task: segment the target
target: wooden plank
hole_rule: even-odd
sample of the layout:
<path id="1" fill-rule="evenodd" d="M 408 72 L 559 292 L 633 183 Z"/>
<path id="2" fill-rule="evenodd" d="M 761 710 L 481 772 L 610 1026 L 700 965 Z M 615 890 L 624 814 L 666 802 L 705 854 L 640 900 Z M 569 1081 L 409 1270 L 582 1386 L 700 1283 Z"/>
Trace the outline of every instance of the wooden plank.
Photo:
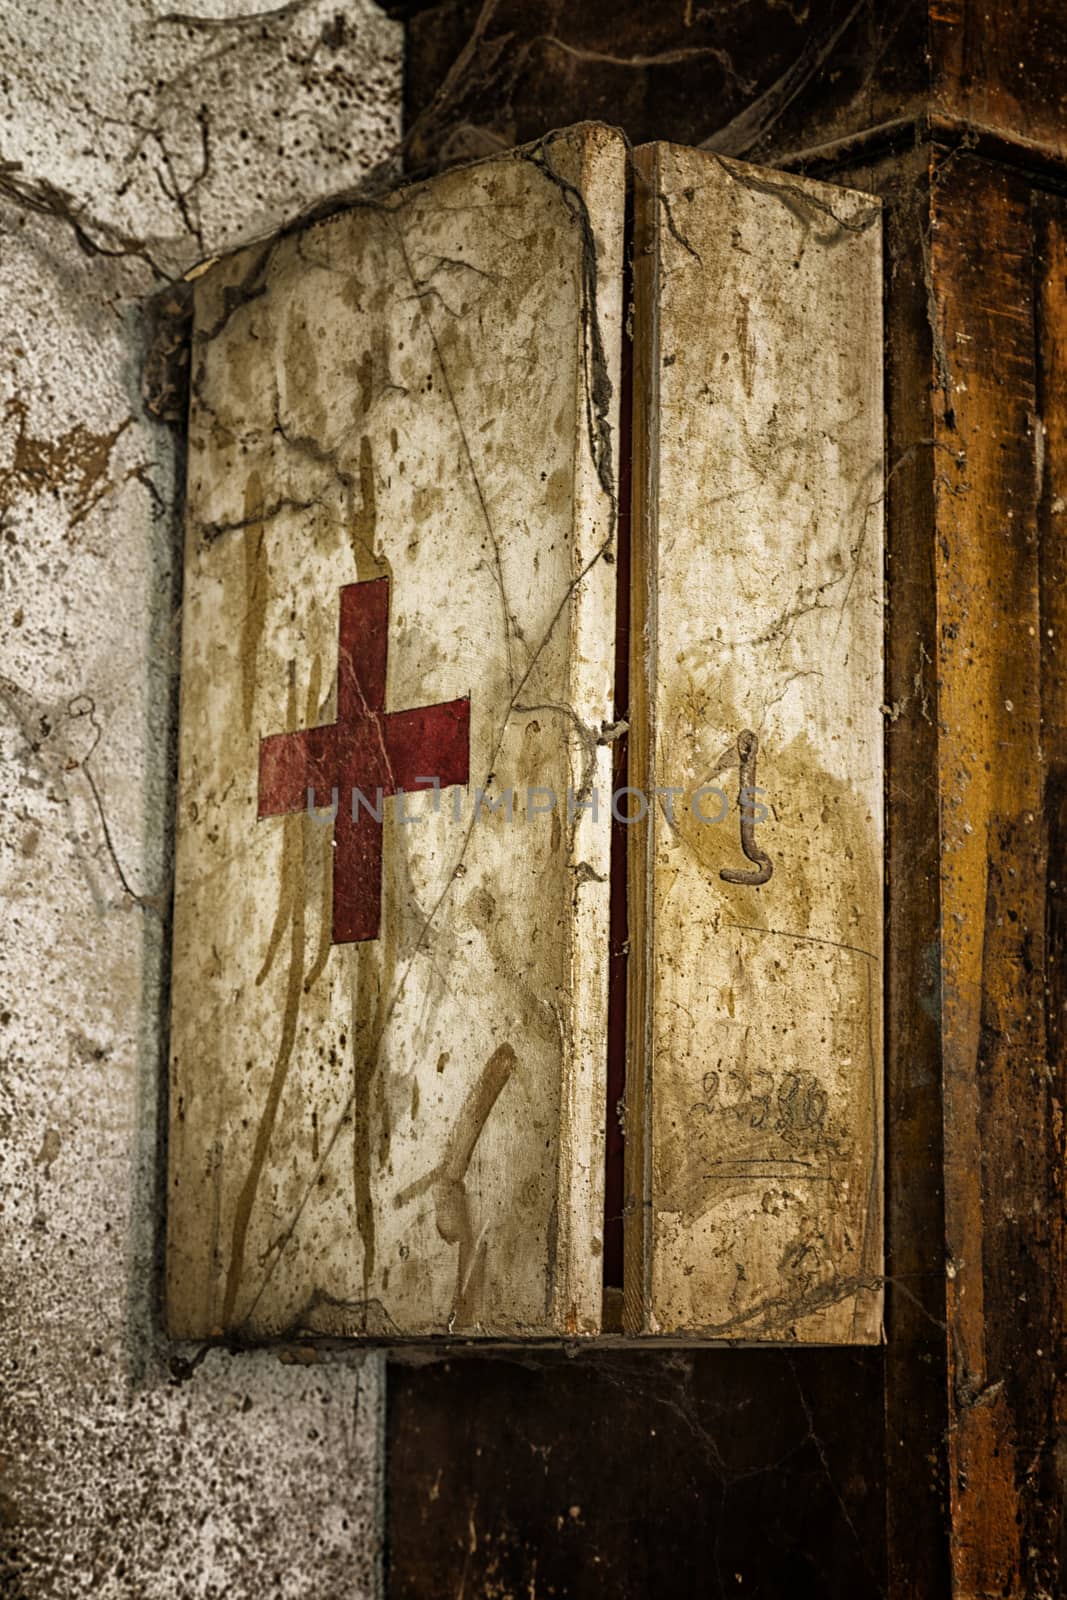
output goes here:
<path id="1" fill-rule="evenodd" d="M 660 144 L 638 151 L 636 188 L 637 348 L 647 347 L 647 365 L 635 380 L 634 640 L 643 640 L 631 682 L 631 783 L 660 796 L 633 835 L 630 1159 L 627 1320 L 632 1330 L 819 1342 L 877 1342 L 881 1329 L 882 861 L 882 369 L 880 204 L 872 198 Z M 738 807 L 739 787 L 759 786 L 769 812 L 750 837 Z"/>
<path id="2" fill-rule="evenodd" d="M 618 136 L 592 125 L 345 213 L 226 261 L 198 283 L 191 419 L 174 945 L 167 1318 L 175 1335 L 595 1333 L 600 1318 L 609 833 L 566 797 L 610 788 L 611 754 L 598 732 L 611 719 L 624 151 Z M 442 777 L 440 795 L 386 800 L 381 830 L 345 822 L 350 785 L 418 788 L 418 775 Z M 306 781 L 323 807 L 341 775 L 337 828 L 301 814 Z M 558 809 L 524 818 L 527 785 L 555 791 Z M 516 790 L 514 821 L 477 800 L 499 801 Z"/>
<path id="3" fill-rule="evenodd" d="M 389 1361 L 386 1440 L 387 1592 L 391 1600 L 560 1596 L 572 1600 L 709 1600 L 734 1593 L 769 1600 L 863 1600 L 884 1594 L 882 1438 L 878 1423 L 882 1352 L 878 1349 L 668 1348 L 650 1341 L 637 1350 L 609 1350 L 601 1342 L 578 1350 Z"/>
<path id="4" fill-rule="evenodd" d="M 1044 1164 L 1036 1163 L 1032 1176 L 1036 1215 L 1049 1218 L 1037 1270 L 1043 1326 L 1040 1345 L 1030 1340 L 1022 1355 L 1032 1399 L 1028 1411 L 1040 1470 L 1025 1479 L 1028 1549 L 1050 1593 L 1063 1579 L 1067 1526 L 1058 1445 L 1067 1432 L 1067 1035 L 1067 764 L 1067 489 L 1067 201 L 1058 196 L 1035 196 L 1037 410 L 1041 434 L 1033 440 L 1043 465 L 1038 486 L 1039 592 L 1041 659 L 1041 751 L 1046 763 L 1043 808 L 1045 838 L 1044 931 L 1045 1096 L 1041 1111 Z"/>
<path id="5" fill-rule="evenodd" d="M 1064 71 L 1067 66 L 1067 14 L 1060 0 L 1029 0 L 1025 7 L 991 6 L 980 0 L 930 0 L 928 52 L 932 67 L 931 110 L 971 126 L 978 134 L 992 133 L 1018 143 L 1028 144 L 1061 160 L 1067 155 L 1067 98 L 1064 91 Z"/>
<path id="6" fill-rule="evenodd" d="M 940 824 L 937 785 L 937 551 L 934 506 L 935 476 L 944 470 L 944 450 L 934 449 L 932 407 L 936 371 L 926 270 L 932 154 L 929 145 L 836 175 L 835 181 L 885 195 L 887 476 L 886 691 L 886 1148 L 885 1385 L 888 1590 L 894 1600 L 920 1600 L 950 1592 L 945 1443 L 946 1376 L 941 1034 L 940 1029 Z"/>
<path id="7" fill-rule="evenodd" d="M 933 185 L 930 263 L 938 363 L 934 414 L 938 616 L 937 699 L 941 922 L 939 1006 L 944 1055 L 943 1095 L 948 1377 L 948 1486 L 954 1593 L 1018 1596 L 1057 1592 L 1054 1520 L 1043 1496 L 1058 1445 L 1050 1431 L 1057 1280 L 1050 1200 L 1058 1203 L 1052 1163 L 1058 1088 L 1048 1057 L 1044 982 L 1047 878 L 1045 831 L 1044 729 L 1056 741 L 1054 715 L 1045 714 L 1041 673 L 1043 629 L 1038 510 L 1043 451 L 1039 438 L 1032 204 L 1028 179 L 974 159 L 945 158 Z"/>
<path id="8" fill-rule="evenodd" d="M 607 108 L 635 145 L 656 138 L 712 148 L 722 154 L 771 163 L 781 153 L 803 150 L 911 115 L 922 116 L 930 79 L 928 7 L 913 0 L 887 0 L 843 10 L 831 0 L 784 9 L 779 0 L 749 0 L 743 5 L 574 4 L 554 13 L 548 29 L 541 0 L 515 0 L 481 12 L 476 0 L 422 0 L 405 9 L 405 153 L 418 173 L 568 124 L 595 107 Z"/>

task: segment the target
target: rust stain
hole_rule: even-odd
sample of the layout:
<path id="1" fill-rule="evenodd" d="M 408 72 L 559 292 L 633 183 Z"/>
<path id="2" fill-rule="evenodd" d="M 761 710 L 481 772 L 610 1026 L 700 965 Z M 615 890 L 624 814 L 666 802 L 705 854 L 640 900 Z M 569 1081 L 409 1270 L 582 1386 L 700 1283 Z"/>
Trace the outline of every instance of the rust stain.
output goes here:
<path id="1" fill-rule="evenodd" d="M 756 356 L 756 346 L 754 333 L 750 327 L 750 304 L 747 296 L 739 292 L 736 320 L 737 346 L 740 355 L 743 385 L 747 395 L 752 396 Z"/>
<path id="2" fill-rule="evenodd" d="M 360 571 L 360 555 L 364 552 L 374 557 L 374 542 L 377 524 L 377 501 L 372 448 L 369 436 L 365 434 L 360 439 L 359 477 L 361 497 L 361 505 L 358 511 L 353 510 L 351 540 L 357 575 Z"/>
<path id="3" fill-rule="evenodd" d="M 297 396 L 301 422 L 299 431 L 320 439 L 326 435 L 326 413 L 321 394 L 319 354 L 315 338 L 304 317 L 291 314 L 287 319 L 284 336 L 284 358 L 290 395 Z"/>
<path id="4" fill-rule="evenodd" d="M 280 1036 L 268 1092 L 257 1130 L 248 1172 L 237 1199 L 234 1214 L 232 1241 L 222 1308 L 222 1326 L 230 1328 L 243 1273 L 248 1230 L 259 1182 L 269 1149 L 291 1059 L 304 983 L 304 965 L 306 912 L 304 838 L 306 823 L 304 813 L 295 813 L 283 819 L 283 843 L 278 905 L 264 960 L 256 979 L 257 986 L 266 980 L 286 929 L 290 930 L 290 948 Z M 295 667 L 291 662 L 287 707 L 287 725 L 292 728 L 296 722 Z M 318 687 L 314 677 L 308 699 L 307 717 L 313 716 L 318 700 Z"/>
<path id="5" fill-rule="evenodd" d="M 353 1129 L 352 1182 L 357 1228 L 363 1244 L 363 1287 L 366 1300 L 376 1261 L 376 1241 L 371 1179 L 370 1141 L 371 1135 L 371 1097 L 380 1038 L 377 1015 L 380 992 L 376 985 L 371 945 L 352 945 L 352 1085 L 351 1098 Z"/>
<path id="6" fill-rule="evenodd" d="M 373 397 L 374 362 L 372 352 L 368 349 L 362 357 L 356 369 L 360 390 L 360 404 L 364 415 L 370 410 Z"/>
<path id="7" fill-rule="evenodd" d="M 309 993 L 326 967 L 333 941 L 332 915 L 333 897 L 334 834 L 331 827 L 316 824 L 314 830 L 305 830 L 305 842 L 309 855 L 317 849 L 320 859 L 318 864 L 319 936 L 316 956 L 304 980 L 304 994 Z M 322 666 L 320 656 L 316 654 L 312 662 L 308 699 L 309 707 L 314 707 L 315 720 L 321 723 L 326 711 L 321 701 Z M 305 882 L 309 883 L 311 876 L 311 861 L 305 856 Z M 309 726 L 313 714 L 309 711 Z"/>
<path id="8" fill-rule="evenodd" d="M 36 437 L 28 429 L 29 407 L 17 396 L 7 400 L 4 412 L 5 420 L 14 420 L 16 428 L 13 454 L 9 465 L 0 470 L 0 514 L 8 510 L 21 492 L 39 494 L 47 490 L 72 493 L 72 512 L 68 525 L 68 534 L 83 521 L 98 502 L 116 487 L 109 476 L 111 456 L 116 443 L 132 424 L 132 417 L 128 417 L 108 432 L 96 433 L 80 423 L 51 440 Z"/>
<path id="9" fill-rule="evenodd" d="M 392 1128 L 389 1100 L 382 1092 L 377 1070 L 383 1035 L 395 994 L 394 983 L 400 951 L 402 918 L 388 915 L 382 919 L 381 937 L 373 944 L 351 946 L 352 1087 L 350 1100 L 353 1130 L 352 1167 L 353 1197 L 357 1226 L 364 1250 L 362 1276 L 365 1301 L 370 1299 L 369 1287 L 376 1263 L 376 1232 L 371 1173 L 388 1167 Z M 378 1117 L 377 1151 L 372 1153 L 372 1135 L 376 1112 Z M 401 888 L 397 899 L 402 903 L 405 896 Z M 400 866 L 394 858 L 393 871 Z"/>
<path id="10" fill-rule="evenodd" d="M 43 1168 L 45 1177 L 50 1178 L 51 1167 L 62 1147 L 62 1139 L 58 1130 L 53 1127 L 48 1127 L 45 1132 L 39 1149 L 34 1158 L 34 1164 Z"/>
<path id="11" fill-rule="evenodd" d="M 296 813 L 285 819 L 283 825 L 283 843 L 279 897 L 274 920 L 262 963 L 255 979 L 257 987 L 262 985 L 269 975 L 284 933 L 292 918 L 294 892 L 298 889 L 303 893 L 303 883 L 298 881 L 292 842 L 295 836 L 291 823 L 300 816 Z M 287 707 L 287 721 L 290 727 L 295 719 L 295 662 L 289 661 L 289 689 Z M 299 863 L 302 869 L 303 859 L 301 850 Z"/>
<path id="12" fill-rule="evenodd" d="M 244 550 L 246 599 L 241 638 L 242 709 L 245 729 L 251 728 L 255 691 L 258 654 L 266 618 L 269 576 L 265 547 L 264 528 L 262 522 L 249 525 L 245 534 Z M 245 518 L 254 517 L 264 505 L 262 482 L 259 472 L 249 474 L 244 497 Z"/>
<path id="13" fill-rule="evenodd" d="M 464 1101 L 449 1136 L 440 1166 L 397 1195 L 395 1203 L 398 1207 L 433 1188 L 437 1232 L 446 1243 L 459 1245 L 453 1317 L 462 1328 L 472 1326 L 478 1319 L 484 1284 L 487 1243 L 484 1233 L 476 1238 L 465 1181 L 472 1155 L 490 1114 L 518 1061 L 512 1045 L 504 1043 L 492 1053 Z"/>

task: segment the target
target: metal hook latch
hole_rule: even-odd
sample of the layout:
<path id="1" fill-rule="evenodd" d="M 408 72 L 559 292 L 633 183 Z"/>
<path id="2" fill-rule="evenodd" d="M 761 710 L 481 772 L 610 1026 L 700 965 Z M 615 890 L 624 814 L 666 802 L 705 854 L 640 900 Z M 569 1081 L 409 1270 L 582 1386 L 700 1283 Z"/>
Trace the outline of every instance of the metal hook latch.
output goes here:
<path id="1" fill-rule="evenodd" d="M 738 805 L 740 816 L 741 847 L 746 858 L 756 864 L 757 870 L 751 871 L 723 867 L 720 871 L 720 878 L 730 883 L 749 886 L 760 886 L 772 877 L 773 864 L 770 858 L 757 844 L 755 834 L 756 761 L 758 749 L 758 737 L 753 730 L 744 730 L 738 735 L 737 746 L 740 763 Z"/>

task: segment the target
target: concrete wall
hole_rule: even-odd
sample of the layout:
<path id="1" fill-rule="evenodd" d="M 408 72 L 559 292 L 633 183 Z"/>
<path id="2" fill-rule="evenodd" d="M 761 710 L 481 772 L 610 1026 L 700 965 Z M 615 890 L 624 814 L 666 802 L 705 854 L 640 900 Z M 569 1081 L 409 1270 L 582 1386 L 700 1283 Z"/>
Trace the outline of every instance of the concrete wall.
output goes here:
<path id="1" fill-rule="evenodd" d="M 21 0 L 0 10 L 0 925 L 0 1592 L 14 1596 L 363 1596 L 378 1588 L 382 1377 L 377 1359 L 280 1360 L 278 1353 L 209 1354 L 190 1374 L 159 1332 L 162 1159 L 160 1090 L 165 1032 L 175 694 L 180 622 L 179 436 L 142 402 L 147 299 L 205 255 L 264 232 L 396 160 L 400 103 L 401 31 L 366 0 L 303 0 L 257 14 L 233 0 L 188 0 L 181 15 L 149 0 Z"/>

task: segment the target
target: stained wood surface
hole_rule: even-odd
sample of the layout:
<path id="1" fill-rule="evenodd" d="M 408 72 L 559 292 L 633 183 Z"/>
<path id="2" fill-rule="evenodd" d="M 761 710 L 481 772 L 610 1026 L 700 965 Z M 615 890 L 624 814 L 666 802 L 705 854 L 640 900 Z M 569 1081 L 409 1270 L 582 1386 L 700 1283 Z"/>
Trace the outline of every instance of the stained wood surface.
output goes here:
<path id="1" fill-rule="evenodd" d="M 446 159 L 469 130 L 485 138 L 565 124 L 582 108 L 607 101 L 632 138 L 712 139 L 748 121 L 753 160 L 806 149 L 824 177 L 887 194 L 888 615 L 887 1228 L 887 1347 L 865 1353 L 885 1376 L 862 1392 L 849 1386 L 843 1349 L 801 1352 L 823 1381 L 829 1416 L 814 1419 L 837 1487 L 868 1549 L 880 1548 L 881 1529 L 859 1522 L 852 1492 L 863 1482 L 877 1495 L 884 1471 L 888 1516 L 888 1592 L 896 1600 L 988 1593 L 1056 1594 L 1062 1591 L 1062 1371 L 1063 1080 L 1064 850 L 1061 629 L 1065 427 L 1060 199 L 1044 195 L 1032 202 L 1030 239 L 1001 233 L 1001 203 L 988 187 L 957 202 L 972 218 L 958 229 L 942 209 L 980 127 L 1004 137 L 1000 155 L 1028 191 L 1030 153 L 1063 154 L 1063 5 L 1047 0 L 1014 8 L 921 2 L 847 8 L 848 26 L 826 55 L 835 20 L 811 6 L 800 39 L 782 31 L 778 12 L 743 11 L 700 20 L 690 6 L 617 6 L 605 28 L 597 6 L 551 19 L 572 50 L 549 56 L 544 5 L 436 5 L 412 22 L 407 60 L 409 120 L 433 106 L 416 138 L 418 159 Z M 949 1384 L 947 1358 L 965 1347 L 946 1319 L 945 1182 L 983 1187 L 1019 1172 L 1010 1112 L 982 1116 L 968 1154 L 954 1154 L 954 1119 L 943 1115 L 944 1066 L 951 1055 L 942 1020 L 942 944 L 958 932 L 950 910 L 942 923 L 939 678 L 972 671 L 966 650 L 941 657 L 938 616 L 949 576 L 933 504 L 938 479 L 985 502 L 953 556 L 976 584 L 985 545 L 1006 539 L 1012 500 L 997 501 L 1001 457 L 1013 462 L 1003 484 L 1017 498 L 1020 472 L 1031 471 L 1037 492 L 1044 809 L 1049 853 L 1036 864 L 1010 858 L 1011 883 L 1033 910 L 1027 871 L 1038 871 L 1043 904 L 1047 1054 L 1034 1083 L 1008 1079 L 1024 1118 L 1028 1185 L 1012 1224 L 991 1212 L 963 1273 L 965 1298 L 976 1273 L 984 1276 L 983 1317 L 1011 1347 L 984 1387 Z M 775 1532 L 797 1496 L 788 1453 L 761 1479 L 758 1505 L 717 1520 L 723 1429 L 672 1383 L 677 1357 L 645 1350 L 643 1371 L 664 1397 L 602 1499 L 584 1494 L 579 1554 L 617 1549 L 620 1505 L 631 1492 L 638 1535 L 618 1571 L 618 1593 L 684 1595 L 755 1588 L 764 1595 L 879 1593 L 879 1580 L 843 1568 L 850 1540 L 815 1514 L 801 1523 L 794 1562 L 776 1561 Z M 435 1572 L 508 1574 L 517 1590 L 547 1569 L 543 1552 L 559 1534 L 529 1480 L 506 1489 L 503 1469 L 521 1457 L 501 1436 L 501 1417 L 521 1414 L 528 1386 L 537 1384 L 537 1424 L 556 1430 L 562 1478 L 551 1477 L 543 1505 L 555 1514 L 577 1484 L 602 1483 L 602 1448 L 580 1455 L 589 1423 L 562 1382 L 527 1365 L 498 1376 L 484 1411 L 471 1411 L 476 1381 L 444 1383 L 437 1368 L 406 1371 L 402 1399 L 410 1445 L 390 1482 L 391 1545 L 416 1594 Z M 958 440 L 935 444 L 930 405 L 954 385 L 980 383 L 983 410 L 997 386 L 1005 334 L 1024 339 L 1024 318 L 1002 319 L 985 279 L 1003 296 L 1033 277 L 1035 403 L 1044 428 L 1003 433 L 978 479 L 953 467 Z M 702 1351 L 710 1391 L 761 1438 L 781 1409 L 780 1351 L 766 1348 L 750 1368 L 732 1351 Z M 995 1445 L 984 1517 L 985 1468 L 974 1452 L 951 1486 L 947 1453 L 959 1412 L 1001 1404 L 994 1432 L 1011 1456 L 1009 1495 Z M 999 1019 L 1032 1017 L 1032 947 L 1011 978 L 998 955 Z M 599 1595 L 599 1566 L 578 1568 L 574 1549 L 559 1559 L 561 1593 Z M 470 1514 L 489 1499 L 512 1527 L 470 1549 Z M 638 1396 L 640 1373 L 605 1380 L 612 1425 Z M 954 338 L 967 305 L 984 306 L 985 349 Z M 984 615 L 1026 631 L 1010 582 Z M 851 165 L 883 154 L 885 125 L 902 116 L 916 120 L 877 168 Z M 759 1569 L 729 1560 L 747 1527 L 757 1529 Z M 962 1073 L 973 1097 L 989 1095 L 987 1068 L 974 1057 Z M 1000 767 L 1037 760 L 998 731 Z M 834 141 L 867 130 L 870 154 L 842 156 Z M 936 116 L 944 147 L 931 153 L 924 116 Z M 646 1477 L 649 1428 L 664 1449 Z M 454 1428 L 469 1422 L 470 1451 L 456 1453 Z M 947 273 L 954 284 L 952 324 L 942 318 Z M 1004 247 L 1013 259 L 966 272 Z M 698 1439 L 708 1447 L 689 1472 L 689 1448 Z M 520 1531 L 533 1523 L 540 1536 L 524 1550 Z M 967 350 L 972 372 L 945 369 Z"/>
<path id="2" fill-rule="evenodd" d="M 931 105 L 938 113 L 1062 159 L 1067 155 L 1067 12 L 1060 0 L 1031 0 L 1019 7 L 989 5 L 983 0 L 929 0 L 929 51 L 931 67 Z"/>
<path id="3" fill-rule="evenodd" d="M 886 1253 L 884 1377 L 888 1592 L 897 1600 L 921 1600 L 950 1592 L 947 1460 L 945 1429 L 947 1383 L 943 1179 L 942 1054 L 940 1023 L 940 826 L 936 771 L 937 545 L 933 486 L 944 452 L 934 449 L 932 412 L 935 341 L 929 313 L 928 256 L 932 152 L 921 146 L 907 155 L 840 172 L 840 182 L 881 194 L 885 209 L 887 475 L 886 784 L 887 833 L 886 970 Z M 858 1433 L 883 1421 L 867 1415 L 855 1420 Z"/>
<path id="4" fill-rule="evenodd" d="M 393 8 L 407 20 L 405 89 L 408 161 L 418 173 L 493 149 L 503 140 L 527 140 L 595 111 L 623 127 L 634 144 L 661 138 L 771 165 L 813 154 L 833 157 L 842 141 L 897 139 L 904 159 L 928 116 L 935 118 L 951 141 L 990 136 L 1062 161 L 1067 152 L 1067 11 L 1060 0 L 1032 0 L 1014 7 L 973 0 L 858 0 L 844 9 L 828 0 L 785 11 L 772 0 L 750 0 L 743 6 L 694 6 L 688 1 L 587 0 L 582 6 L 545 6 L 544 0 L 500 0 L 487 11 L 479 0 L 432 0 Z"/>
<path id="5" fill-rule="evenodd" d="M 172 1334 L 590 1333 L 599 1326 L 603 1221 L 608 829 L 567 809 L 567 793 L 610 792 L 624 146 L 594 126 L 367 205 L 226 260 L 198 283 L 191 418 L 174 936 L 167 1316 Z M 283 813 L 294 786 L 278 736 L 338 719 L 342 591 L 374 589 L 385 615 L 387 713 L 469 700 L 469 785 L 385 803 L 378 937 L 333 891 L 343 834 L 297 811 L 268 816 L 259 753 L 271 735 L 269 785 Z M 552 788 L 559 808 L 523 820 L 527 785 Z M 514 822 L 475 803 L 517 790 Z"/>
<path id="6" fill-rule="evenodd" d="M 947 1304 L 949 1503 L 955 1593 L 1019 1597 L 1062 1592 L 1062 1482 L 1057 1465 L 1063 1346 L 1063 1078 L 1056 952 L 1062 870 L 1062 560 L 1065 304 L 1061 205 L 1036 202 L 1026 178 L 973 159 L 946 159 L 934 176 L 931 243 L 938 386 L 935 395 L 938 658 L 937 699 L 941 925 L 939 1004 L 944 1056 L 943 1095 Z"/>
<path id="7" fill-rule="evenodd" d="M 936 147 L 843 176 L 886 192 L 891 253 L 887 364 L 889 425 L 888 810 L 888 1209 L 886 1407 L 888 1576 L 893 1597 L 1059 1594 L 1064 1584 L 1063 1490 L 1056 1461 L 1064 1413 L 1064 1219 L 1063 876 L 1064 581 L 1062 522 L 1067 496 L 1067 227 L 1062 198 L 1032 189 L 1028 175 Z"/>
<path id="8" fill-rule="evenodd" d="M 1036 1160 L 1028 1173 L 1039 1213 L 1048 1207 L 1048 1233 L 1038 1259 L 1041 1345 L 1030 1341 L 1024 1382 L 1033 1395 L 1027 1410 L 1041 1466 L 1033 1478 L 1023 1475 L 1029 1527 L 1038 1535 L 1037 1558 L 1051 1581 L 1063 1583 L 1067 1564 L 1067 1524 L 1058 1448 L 1067 1426 L 1067 960 L 1067 536 L 1067 204 L 1062 196 L 1033 196 L 1037 302 L 1038 411 L 1042 433 L 1033 440 L 1042 453 L 1038 513 L 1042 715 L 1041 746 L 1046 763 L 1043 808 L 1046 841 L 1044 899 L 1044 1003 L 1047 1073 L 1041 1114 L 1044 1164 Z"/>
<path id="9" fill-rule="evenodd" d="M 386 1439 L 389 1600 L 554 1596 L 572 1600 L 713 1600 L 732 1595 L 784 1600 L 866 1600 L 884 1594 L 884 1512 L 879 1409 L 881 1353 L 878 1349 L 709 1349 L 666 1352 L 650 1347 L 623 1353 L 587 1348 L 574 1355 L 526 1352 L 521 1360 L 481 1357 L 411 1366 L 389 1363 Z"/>
<path id="10" fill-rule="evenodd" d="M 813 0 L 801 9 L 785 10 L 773 0 L 750 0 L 743 6 L 693 6 L 689 0 L 583 0 L 583 5 L 545 5 L 543 0 L 500 0 L 487 11 L 480 0 L 433 0 L 393 8 L 406 19 L 405 86 L 406 159 L 417 173 L 482 153 L 501 140 L 526 140 L 595 112 L 623 128 L 634 144 L 656 139 L 713 148 L 722 154 L 762 161 L 919 110 L 929 79 L 927 6 L 918 0 L 861 0 L 843 11 L 833 0 Z"/>
<path id="11" fill-rule="evenodd" d="M 637 152 L 636 264 L 631 783 L 659 796 L 631 837 L 631 1079 L 626 1092 L 630 1187 L 626 1296 L 630 1330 L 740 1338 L 870 1343 L 880 1338 L 881 1268 L 883 777 L 882 566 L 883 449 L 880 206 L 873 198 L 661 144 Z M 752 840 L 741 818 L 763 812 Z"/>

